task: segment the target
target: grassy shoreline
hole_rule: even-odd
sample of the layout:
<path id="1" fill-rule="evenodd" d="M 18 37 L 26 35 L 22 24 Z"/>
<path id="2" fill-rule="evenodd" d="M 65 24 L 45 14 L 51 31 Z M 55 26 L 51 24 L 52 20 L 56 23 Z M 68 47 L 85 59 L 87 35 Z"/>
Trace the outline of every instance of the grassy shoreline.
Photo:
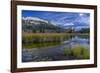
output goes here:
<path id="1" fill-rule="evenodd" d="M 85 38 L 89 37 L 89 34 L 87 33 L 82 34 L 78 33 L 77 34 L 73 33 L 23 33 L 22 36 L 22 43 L 23 47 L 28 47 L 26 48 L 35 47 L 39 47 L 43 46 L 44 47 L 58 45 L 60 43 L 62 42 L 60 41 L 64 41 L 68 40 L 77 35 L 83 38 Z M 34 44 L 34 45 L 33 46 L 33 44 Z"/>

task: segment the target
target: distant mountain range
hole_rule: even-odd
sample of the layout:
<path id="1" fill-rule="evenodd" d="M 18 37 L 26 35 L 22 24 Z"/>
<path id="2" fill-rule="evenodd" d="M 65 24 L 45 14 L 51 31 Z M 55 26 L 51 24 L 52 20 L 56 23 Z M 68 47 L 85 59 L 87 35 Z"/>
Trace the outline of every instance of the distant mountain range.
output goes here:
<path id="1" fill-rule="evenodd" d="M 72 31 L 70 30 L 74 28 L 76 31 L 83 29 L 81 28 L 88 28 L 90 27 L 86 25 L 88 24 L 83 23 L 79 23 L 75 22 L 73 25 L 73 23 L 67 24 L 69 23 L 62 25 L 58 25 L 46 20 L 36 17 L 22 17 L 22 28 L 23 32 L 67 32 Z"/>

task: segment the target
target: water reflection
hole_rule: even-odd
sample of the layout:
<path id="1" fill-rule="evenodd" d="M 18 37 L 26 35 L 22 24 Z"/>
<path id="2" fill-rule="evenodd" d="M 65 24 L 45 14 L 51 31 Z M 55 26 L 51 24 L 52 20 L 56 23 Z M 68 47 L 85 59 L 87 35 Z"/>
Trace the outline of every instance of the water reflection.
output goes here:
<path id="1" fill-rule="evenodd" d="M 52 47 L 38 48 L 26 49 L 28 48 L 23 48 L 22 53 L 22 62 L 30 62 L 34 61 L 32 62 L 37 61 L 35 62 L 42 61 L 51 61 L 66 60 L 72 60 L 76 59 L 72 56 L 69 57 L 64 55 L 64 48 L 70 48 L 68 49 L 75 47 L 77 45 L 81 45 L 79 46 L 86 47 L 88 50 L 89 48 L 89 42 L 90 44 L 89 40 L 89 36 L 72 36 L 72 38 L 69 38 L 71 39 L 60 41 L 62 42 L 58 45 L 52 46 Z"/>

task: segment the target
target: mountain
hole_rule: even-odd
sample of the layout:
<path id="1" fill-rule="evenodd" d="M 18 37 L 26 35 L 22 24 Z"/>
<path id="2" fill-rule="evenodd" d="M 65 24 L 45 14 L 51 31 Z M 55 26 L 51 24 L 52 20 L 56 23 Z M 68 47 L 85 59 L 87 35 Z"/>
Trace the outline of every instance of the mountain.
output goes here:
<path id="1" fill-rule="evenodd" d="M 56 26 L 56 24 L 49 22 L 51 21 L 44 20 L 40 18 L 34 17 L 22 17 L 22 28 L 23 32 L 43 32 L 41 33 L 48 32 L 66 32 L 66 29 L 62 28 L 58 26 Z"/>
<path id="2" fill-rule="evenodd" d="M 22 17 L 22 28 L 23 32 L 32 32 L 37 33 L 35 32 L 42 33 L 53 33 L 51 32 L 55 33 L 66 32 L 73 32 L 71 31 L 75 32 L 73 31 L 77 32 L 75 31 L 79 32 L 83 32 L 84 29 L 84 31 L 87 30 L 88 32 L 89 28 L 89 25 L 85 23 L 80 23 L 82 22 L 78 23 L 80 22 L 68 23 L 67 23 L 63 25 L 58 25 L 60 24 L 53 23 L 50 21 L 45 20 L 37 17 Z"/>
<path id="3" fill-rule="evenodd" d="M 22 20 L 29 21 L 27 20 L 39 21 L 48 23 L 48 21 L 41 19 L 37 17 L 22 17 Z"/>

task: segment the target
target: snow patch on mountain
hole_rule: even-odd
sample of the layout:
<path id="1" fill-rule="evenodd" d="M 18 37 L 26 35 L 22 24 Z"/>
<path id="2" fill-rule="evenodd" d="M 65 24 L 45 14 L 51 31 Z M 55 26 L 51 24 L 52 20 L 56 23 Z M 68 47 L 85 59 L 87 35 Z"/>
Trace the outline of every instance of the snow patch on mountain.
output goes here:
<path id="1" fill-rule="evenodd" d="M 48 23 L 48 21 L 41 19 L 37 17 L 22 17 L 22 20 L 32 20 L 39 21 L 43 22 Z"/>

